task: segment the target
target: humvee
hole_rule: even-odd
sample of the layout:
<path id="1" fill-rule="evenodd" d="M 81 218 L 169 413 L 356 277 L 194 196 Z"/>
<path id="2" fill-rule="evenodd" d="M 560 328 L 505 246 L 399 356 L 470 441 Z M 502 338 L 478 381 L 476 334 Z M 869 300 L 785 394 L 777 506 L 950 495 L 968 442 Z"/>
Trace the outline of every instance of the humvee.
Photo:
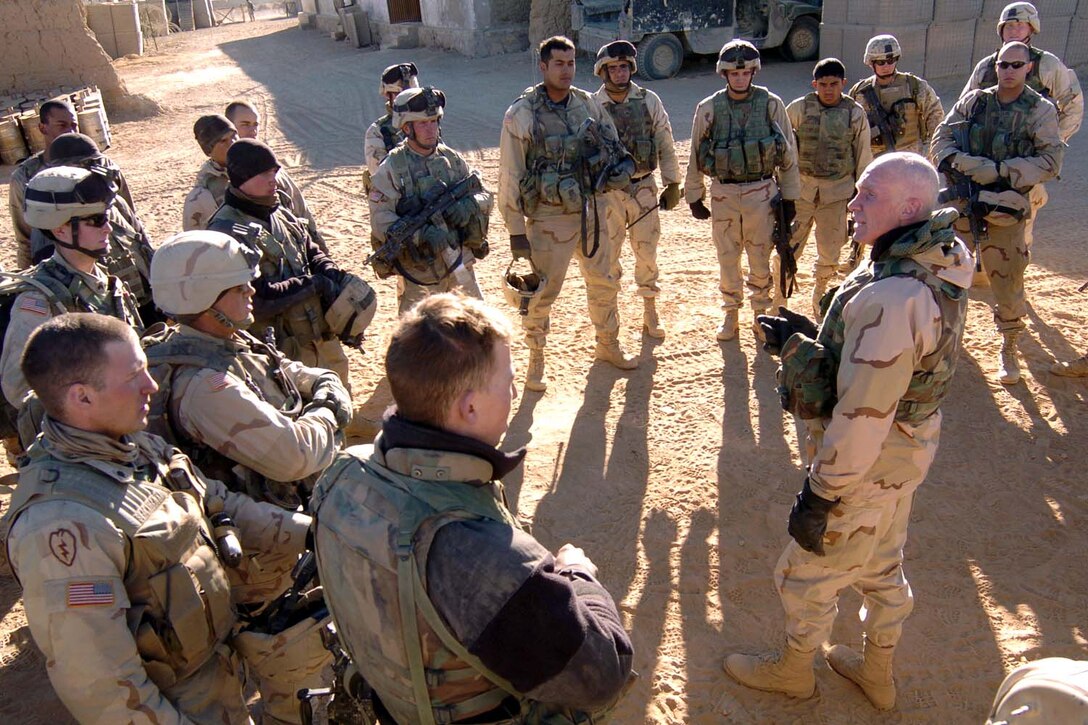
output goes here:
<path id="1" fill-rule="evenodd" d="M 760 49 L 778 48 L 789 61 L 810 61 L 816 59 L 819 51 L 819 28 L 823 0 L 576 0 L 572 0 L 572 24 L 581 49 L 591 52 L 612 40 L 625 39 L 635 44 L 638 51 L 638 74 L 652 80 L 671 77 L 678 73 L 685 55 L 716 54 L 724 43 L 735 37 L 747 39 Z"/>

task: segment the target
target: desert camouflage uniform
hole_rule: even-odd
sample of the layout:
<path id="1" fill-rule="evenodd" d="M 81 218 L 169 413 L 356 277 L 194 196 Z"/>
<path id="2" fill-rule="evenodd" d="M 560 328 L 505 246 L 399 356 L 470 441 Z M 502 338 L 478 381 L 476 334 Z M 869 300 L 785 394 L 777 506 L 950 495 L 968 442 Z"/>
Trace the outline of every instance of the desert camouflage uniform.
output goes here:
<path id="1" fill-rule="evenodd" d="M 229 234 L 245 245 L 261 253 L 260 269 L 261 275 L 255 282 L 254 313 L 256 320 L 250 329 L 260 336 L 268 325 L 274 328 L 277 346 L 288 358 L 312 367 L 324 368 L 336 372 L 347 387 L 350 379 L 348 362 L 340 341 L 329 332 L 321 299 L 306 278 L 317 273 L 319 265 L 335 265 L 311 240 L 302 222 L 282 206 L 271 213 L 267 222 L 230 203 L 231 190 L 208 225 L 209 229 Z M 278 284 L 290 286 L 283 294 L 271 292 L 271 285 Z"/>
<path id="2" fill-rule="evenodd" d="M 469 235 L 469 227 L 455 228 L 444 219 L 439 223 L 444 231 L 456 234 L 461 240 L 459 247 L 444 249 L 439 260 L 426 243 L 419 241 L 419 232 L 407 243 L 414 244 L 418 254 L 429 257 L 431 261 L 415 261 L 407 249 L 394 261 L 394 270 L 377 270 L 383 274 L 398 273 L 399 313 L 403 313 L 427 295 L 458 290 L 482 300 L 482 295 L 474 273 L 476 255 L 484 256 L 486 247 L 482 246 L 487 227 L 487 217 L 491 208 L 491 195 L 485 192 L 476 196 L 480 212 L 470 223 L 476 233 Z M 470 175 L 471 170 L 459 153 L 440 143 L 433 153 L 423 156 L 404 144 L 392 150 L 373 175 L 369 195 L 372 246 L 377 249 L 385 242 L 387 229 L 403 215 L 397 207 L 407 200 L 420 200 L 438 181 L 450 187 Z"/>
<path id="3" fill-rule="evenodd" d="M 869 127 L 864 110 L 855 102 L 845 95 L 835 107 L 824 107 L 815 92 L 789 103 L 786 110 L 796 137 L 801 183 L 801 194 L 796 203 L 796 225 L 791 241 L 797 259 L 801 258 L 814 222 L 818 253 L 815 268 L 814 301 L 818 301 L 837 270 L 841 250 L 847 240 L 847 203 L 854 193 L 854 185 L 872 158 L 869 141 Z M 776 253 L 773 278 L 776 289 L 776 299 L 784 300 L 784 292 L 778 288 L 780 261 Z"/>
<path id="4" fill-rule="evenodd" d="M 590 720 L 534 720 L 533 715 L 606 709 L 620 694 L 630 674 L 632 649 L 611 596 L 589 571 L 578 565 L 559 571 L 552 554 L 520 528 L 506 507 L 500 479 L 519 465 L 524 453 L 506 454 L 480 442 L 392 416 L 373 445 L 349 447 L 323 475 L 314 493 L 314 531 L 320 576 L 342 642 L 397 723 L 423 722 L 413 683 L 413 655 L 419 656 L 419 683 L 438 722 L 517 723 L 570 723 Z M 505 691 L 480 674 L 487 671 L 511 684 Z M 446 630 L 459 647 L 443 643 L 431 622 Z M 415 602 L 402 599 L 405 583 Z"/>
<path id="5" fill-rule="evenodd" d="M 404 138 L 403 134 L 392 126 L 392 112 L 387 113 L 372 123 L 366 130 L 364 138 L 364 155 L 366 166 L 364 173 L 364 191 L 369 193 L 373 177 L 377 174 L 380 164 L 386 157 Z"/>
<path id="6" fill-rule="evenodd" d="M 1004 107 L 997 99 L 997 88 L 972 91 L 958 100 L 933 136 L 931 156 L 935 166 L 954 154 L 960 153 L 987 158 L 999 163 L 1005 171 L 999 185 L 1029 198 L 1034 187 L 1057 176 L 1061 168 L 1065 147 L 1060 137 L 1055 107 L 1030 88 L 1025 88 L 1018 100 Z M 1030 260 L 1030 244 L 1026 234 L 1026 220 L 1007 225 L 992 222 L 988 224 L 988 241 L 981 249 L 982 262 L 996 300 L 994 316 L 998 332 L 1014 332 L 1025 328 L 1022 319 L 1027 312 L 1024 288 L 1024 272 Z M 969 121 L 977 131 L 971 135 L 979 137 L 979 148 L 958 149 L 951 125 Z M 999 155 L 992 149 L 999 141 L 1007 151 Z M 966 220 L 962 220 L 956 228 L 967 231 Z"/>
<path id="7" fill-rule="evenodd" d="M 323 407 L 303 408 L 311 399 L 313 385 L 319 378 L 333 374 L 328 370 L 307 367 L 295 361 L 286 360 L 247 333 L 237 333 L 225 340 L 182 325 L 168 333 L 164 340 L 144 346 L 152 373 L 158 379 L 156 365 L 163 364 L 171 367 L 167 388 L 170 394 L 164 412 L 181 448 L 208 474 L 251 497 L 294 509 L 300 504 L 299 484 L 309 493 L 314 477 L 330 464 L 339 447 L 338 425 L 333 411 Z M 170 362 L 186 358 L 204 360 L 204 365 Z"/>
<path id="8" fill-rule="evenodd" d="M 80 722 L 191 723 L 249 723 L 236 658 L 229 647 L 237 622 L 232 603 L 263 592 L 245 584 L 246 571 L 272 572 L 273 561 L 291 562 L 303 551 L 309 517 L 284 511 L 228 491 L 220 482 L 201 477 L 182 454 L 159 438 L 138 432 L 120 441 L 69 427 L 45 418 L 42 437 L 32 446 L 11 506 L 15 519 L 5 543 L 15 572 L 21 582 L 30 630 L 49 662 L 48 673 L 55 692 Z M 235 521 L 248 565 L 241 570 L 228 570 L 219 560 L 212 542 L 216 534 L 208 517 L 223 510 Z M 302 677 L 268 695 L 271 701 L 308 684 Z"/>
<path id="9" fill-rule="evenodd" d="M 12 226 L 17 246 L 17 269 L 28 269 L 33 263 L 30 242 L 32 228 L 27 224 L 24 214 L 25 192 L 31 178 L 46 166 L 43 151 L 32 155 L 19 164 L 11 175 L 8 188 L 9 210 L 12 221 Z"/>
<path id="10" fill-rule="evenodd" d="M 1026 80 L 1027 85 L 1055 104 L 1058 117 L 1059 135 L 1067 147 L 1072 137 L 1081 128 L 1084 112 L 1084 98 L 1076 73 L 1050 52 L 1029 46 L 1031 59 L 1034 65 Z M 998 83 L 995 64 L 997 52 L 979 61 L 962 92 L 961 97 L 972 90 L 991 87 Z M 1033 229 L 1037 213 L 1048 202 L 1048 195 L 1044 184 L 1037 184 L 1028 195 L 1032 210 L 1031 215 L 1026 224 L 1025 233 L 1026 244 L 1030 247 L 1033 240 Z"/>
<path id="11" fill-rule="evenodd" d="M 636 172 L 629 187 L 608 192 L 608 223 L 613 274 L 618 280 L 623 272 L 618 266 L 624 240 L 629 235 L 635 262 L 634 278 L 642 297 L 656 297 L 660 290 L 658 283 L 657 247 L 660 236 L 659 197 L 653 173 L 660 161 L 662 182 L 664 186 L 682 181 L 669 117 L 658 95 L 632 82 L 622 103 L 613 101 L 602 84 L 595 95 L 612 118 L 622 143 L 635 160 Z"/>
<path id="12" fill-rule="evenodd" d="M 580 178 L 581 154 L 575 151 L 563 162 L 571 168 L 556 172 L 563 182 L 573 182 L 566 206 L 560 199 L 556 178 L 544 184 L 541 174 L 528 167 L 530 156 L 542 161 L 548 154 L 545 137 L 546 129 L 567 130 L 546 135 L 559 141 L 554 154 L 561 154 L 564 146 L 576 145 L 575 135 L 586 119 L 594 120 L 604 142 L 618 144 L 618 138 L 611 118 L 595 97 L 585 91 L 572 86 L 565 105 L 554 104 L 548 99 L 544 85 L 527 88 L 506 111 L 500 141 L 500 166 L 498 192 L 500 210 L 510 235 L 527 235 L 530 244 L 532 263 L 546 278 L 546 284 L 529 302 L 527 315 L 520 317 L 530 349 L 544 349 L 550 326 L 550 311 L 563 286 L 571 258 L 576 257 L 585 280 L 589 314 L 599 343 L 609 345 L 617 342 L 619 333 L 618 301 L 619 281 L 610 268 L 611 256 L 608 234 L 605 196 L 593 193 Z M 591 257 L 595 238 L 600 246 Z M 545 163 L 549 170 L 557 164 Z"/>
<path id="13" fill-rule="evenodd" d="M 967 291 L 973 277 L 973 260 L 965 244 L 954 236 L 950 227 L 958 213 L 942 209 L 927 223 L 881 237 L 891 245 L 878 261 L 860 264 L 835 294 L 816 340 L 838 354 L 834 381 L 837 398 L 830 416 L 807 419 L 811 490 L 822 498 L 841 501 L 831 511 L 824 540 L 825 557 L 810 553 L 791 540 L 776 565 L 775 582 L 786 613 L 788 645 L 799 652 L 811 652 L 828 639 L 837 612 L 838 592 L 851 585 L 863 595 L 865 636 L 879 648 L 895 645 L 914 601 L 901 564 L 913 494 L 925 478 L 937 450 L 942 417 L 939 406 L 951 380 L 966 315 Z M 794 335 L 783 349 L 784 366 L 791 347 L 802 336 Z"/>
<path id="14" fill-rule="evenodd" d="M 229 184 L 226 168 L 209 158 L 204 163 L 198 172 L 196 182 L 186 199 L 184 204 L 182 225 L 184 231 L 204 229 L 223 201 L 225 192 Z"/>
<path id="15" fill-rule="evenodd" d="M 14 299 L 0 359 L 0 378 L 4 395 L 13 406 L 19 408 L 29 388 L 20 368 L 20 358 L 31 333 L 40 326 L 63 311 L 57 309 L 58 303 L 69 312 L 95 312 L 115 317 L 133 326 L 137 332 L 142 332 L 143 326 L 134 297 L 121 280 L 108 274 L 97 264 L 93 274 L 87 275 L 75 269 L 58 252 L 31 270 L 31 274 L 54 290 L 55 302 L 36 289 L 24 292 Z"/>
<path id="16" fill-rule="evenodd" d="M 704 175 L 710 176 L 712 233 L 720 269 L 720 288 L 724 311 L 737 310 L 743 302 L 741 252 L 746 251 L 748 262 L 747 285 L 753 310 L 763 312 L 770 306 L 772 289 L 770 261 L 774 223 L 771 201 L 779 191 L 784 199 L 797 200 L 801 192 L 795 143 L 784 105 L 780 98 L 763 87 L 752 85 L 746 99 L 739 101 L 730 99 L 726 88 L 699 102 L 694 115 L 685 187 L 686 201 L 691 204 L 704 199 L 705 193 Z M 706 164 L 705 157 L 725 157 L 727 143 L 745 140 L 753 144 L 774 145 L 778 150 L 768 152 L 774 159 L 752 159 L 759 169 L 751 165 L 741 174 L 731 174 L 724 168 Z M 754 112 L 757 106 L 766 107 L 766 113 Z M 719 113 L 729 118 L 717 118 Z"/>
<path id="17" fill-rule="evenodd" d="M 846 93 L 862 106 L 868 117 L 872 155 L 876 157 L 890 150 L 876 123 L 876 115 L 864 91 L 870 87 L 874 88 L 880 104 L 894 119 L 893 127 L 896 132 L 895 151 L 925 154 L 933 133 L 942 120 L 944 112 L 940 99 L 927 81 L 913 74 L 897 71 L 894 78 L 888 86 L 878 85 L 875 75 L 859 81 Z"/>

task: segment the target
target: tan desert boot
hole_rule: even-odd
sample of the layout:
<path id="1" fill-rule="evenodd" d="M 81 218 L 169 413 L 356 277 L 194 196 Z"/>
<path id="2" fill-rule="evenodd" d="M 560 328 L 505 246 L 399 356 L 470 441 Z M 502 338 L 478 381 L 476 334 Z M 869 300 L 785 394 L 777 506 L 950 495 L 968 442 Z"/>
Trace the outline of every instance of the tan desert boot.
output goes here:
<path id="1" fill-rule="evenodd" d="M 656 302 L 655 298 L 649 297 L 644 297 L 644 331 L 650 337 L 656 339 L 663 339 L 665 336 L 665 331 L 660 326 L 659 320 L 656 308 Z"/>
<path id="2" fill-rule="evenodd" d="M 546 391 L 548 382 L 544 372 L 544 353 L 543 349 L 531 349 L 525 385 L 526 389 L 535 392 L 542 392 Z"/>
<path id="3" fill-rule="evenodd" d="M 1071 361 L 1062 361 L 1054 363 L 1050 368 L 1050 372 L 1055 375 L 1067 377 L 1088 377 L 1088 354 Z"/>
<path id="4" fill-rule="evenodd" d="M 883 648 L 876 646 L 865 640 L 862 654 L 844 645 L 834 645 L 826 654 L 826 659 L 829 665 L 834 671 L 852 681 L 860 687 L 873 706 L 880 710 L 890 710 L 895 706 L 896 690 L 892 673 L 892 663 L 895 646 Z"/>
<path id="5" fill-rule="evenodd" d="M 614 341 L 610 343 L 597 342 L 595 353 L 595 359 L 607 362 L 622 370 L 628 370 L 635 369 L 638 364 L 637 359 L 624 353 L 618 342 Z"/>
<path id="6" fill-rule="evenodd" d="M 1017 356 L 1017 340 L 1018 332 L 1003 332 L 1003 343 L 999 355 L 999 365 L 998 374 L 1001 384 L 1012 385 L 1018 383 L 1021 377 L 1019 362 Z"/>
<path id="7" fill-rule="evenodd" d="M 791 697 L 804 699 L 812 697 L 816 690 L 816 684 L 813 663 L 816 651 L 800 652 L 787 646 L 780 654 L 749 655 L 737 654 L 729 655 L 723 663 L 725 673 L 741 684 L 754 689 L 785 694 Z"/>
<path id="8" fill-rule="evenodd" d="M 726 312 L 722 325 L 718 327 L 716 334 L 716 339 L 720 341 L 729 341 L 735 339 L 737 335 L 739 326 L 738 313 L 737 309 L 731 309 Z"/>

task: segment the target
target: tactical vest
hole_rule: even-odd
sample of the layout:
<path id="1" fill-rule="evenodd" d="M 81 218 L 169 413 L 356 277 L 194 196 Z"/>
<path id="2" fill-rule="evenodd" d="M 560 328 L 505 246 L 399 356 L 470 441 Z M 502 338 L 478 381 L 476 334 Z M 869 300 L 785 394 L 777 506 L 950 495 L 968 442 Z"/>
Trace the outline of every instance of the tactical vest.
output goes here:
<path id="1" fill-rule="evenodd" d="M 216 205 L 222 205 L 229 182 L 229 178 L 226 171 L 209 159 L 200 169 L 197 176 L 196 185 L 207 189 L 211 194 Z"/>
<path id="2" fill-rule="evenodd" d="M 153 252 L 146 234 L 131 208 L 121 197 L 117 197 L 108 211 L 111 226 L 109 254 L 101 261 L 110 274 L 119 278 L 128 288 L 140 307 L 153 302 L 149 281 L 150 275 L 150 262 Z"/>
<path id="3" fill-rule="evenodd" d="M 815 93 L 810 93 L 805 98 L 802 123 L 795 131 L 798 141 L 799 171 L 806 176 L 823 179 L 839 179 L 853 174 L 855 168 L 851 126 L 853 102 L 845 97 L 834 107 L 824 107 Z"/>
<path id="4" fill-rule="evenodd" d="M 621 143 L 633 157 L 636 165 L 635 176 L 643 176 L 654 171 L 658 165 L 658 156 L 654 134 L 654 123 L 645 96 L 645 91 L 633 84 L 625 100 L 617 103 L 610 100 L 604 104 L 613 120 Z"/>
<path id="5" fill-rule="evenodd" d="M 1029 58 L 1032 63 L 1032 67 L 1025 80 L 1027 86 L 1047 99 L 1051 98 L 1050 89 L 1045 87 L 1040 75 L 1041 61 L 1043 57 L 1043 51 L 1029 46 Z M 983 60 L 984 66 L 984 72 L 979 82 L 979 87 L 984 89 L 996 86 L 998 82 L 998 78 L 996 66 L 997 52 Z"/>
<path id="6" fill-rule="evenodd" d="M 435 466 L 435 452 L 397 448 L 386 455 L 396 456 L 395 466 L 419 474 L 411 477 L 389 469 L 384 455 L 370 446 L 348 448 L 325 473 L 314 492 L 312 501 L 319 565 L 324 542 L 349 547 L 366 561 L 352 576 L 366 585 L 350 589 L 350 603 L 336 598 L 337 585 L 325 576 L 327 600 L 352 658 L 397 722 L 451 723 L 490 712 L 510 696 L 521 702 L 521 714 L 500 722 L 589 723 L 588 715 L 566 711 L 559 713 L 527 699 L 465 649 L 445 625 L 426 592 L 424 580 L 429 549 L 439 529 L 453 521 L 488 520 L 519 527 L 505 505 L 500 484 L 458 483 L 474 475 Z M 375 619 L 365 631 L 350 631 L 358 617 L 336 618 L 336 608 L 347 604 Z M 453 455 L 461 466 L 487 467 L 471 457 Z"/>
<path id="7" fill-rule="evenodd" d="M 770 178 L 784 156 L 787 144 L 781 130 L 775 127 L 769 113 L 770 94 L 765 87 L 752 86 L 749 94 L 743 101 L 729 99 L 727 88 L 713 95 L 714 120 L 709 135 L 699 142 L 696 160 L 700 171 L 725 183 L 745 183 Z"/>
<path id="8" fill-rule="evenodd" d="M 998 99 L 996 89 L 990 89 L 978 95 L 972 107 L 968 110 L 969 134 L 969 154 L 988 158 L 998 163 L 1010 158 L 1029 157 L 1035 155 L 1035 147 L 1029 124 L 1029 120 L 1042 96 L 1026 87 L 1019 97 L 1011 103 L 1003 106 Z"/>
<path id="9" fill-rule="evenodd" d="M 936 412 L 947 392 L 953 376 L 967 309 L 968 294 L 966 290 L 942 279 L 909 256 L 896 256 L 893 251 L 870 266 L 860 268 L 846 279 L 841 287 L 828 293 L 823 304 L 830 302 L 815 342 L 801 334 L 792 335 L 783 346 L 779 393 L 783 396 L 784 407 L 803 418 L 830 418 L 837 399 L 836 381 L 845 339 L 844 308 L 862 288 L 875 281 L 894 276 L 914 277 L 928 286 L 940 310 L 942 329 L 935 349 L 922 358 L 912 376 L 908 389 L 897 404 L 895 420 L 915 426 Z M 950 245 L 956 242 L 951 225 L 959 215 L 953 210 L 946 210 L 935 217 L 930 228 L 932 245 Z"/>
<path id="10" fill-rule="evenodd" d="M 879 114 L 866 90 L 872 89 L 881 108 L 889 116 L 889 124 L 894 134 L 894 143 L 896 151 L 919 151 L 924 141 L 920 135 L 920 107 L 921 79 L 911 73 L 897 73 L 895 79 L 888 87 L 881 87 L 870 77 L 858 83 L 850 94 L 865 110 L 872 131 L 878 135 L 874 136 L 871 146 L 874 156 L 889 150 L 889 146 L 880 133 Z"/>
<path id="11" fill-rule="evenodd" d="M 232 206 L 223 204 L 207 224 L 209 230 L 227 233 L 261 254 L 259 265 L 262 280 L 278 282 L 294 277 L 309 276 L 309 262 L 305 255 L 307 232 L 296 217 L 281 207 L 272 214 L 267 228 L 255 218 Z M 283 312 L 268 318 L 257 318 L 250 329 L 262 330 L 267 326 L 273 326 L 279 348 L 289 353 L 292 349 L 308 347 L 313 342 L 330 336 L 319 297 L 315 294 L 296 303 Z"/>
<path id="12" fill-rule="evenodd" d="M 392 126 L 392 114 L 387 114 L 378 119 L 379 130 L 386 152 L 389 153 L 405 138 L 403 133 Z"/>
<path id="13" fill-rule="evenodd" d="M 526 161 L 527 174 L 521 179 L 519 190 L 523 213 L 530 217 L 541 207 L 552 207 L 546 211 L 552 214 L 581 212 L 584 198 L 594 193 L 596 177 L 612 160 L 607 150 L 594 141 L 598 134 L 588 128 L 597 124 L 590 114 L 590 95 L 583 90 L 572 87 L 565 106 L 551 102 L 542 84 L 526 91 L 520 98 L 528 101 L 533 115 L 533 126 Z"/>
<path id="14" fill-rule="evenodd" d="M 123 483 L 99 470 L 102 466 L 126 471 L 122 466 L 100 461 L 66 462 L 53 457 L 38 443 L 28 450 L 28 463 L 19 471 L 19 483 L 11 502 L 10 522 L 29 506 L 48 500 L 72 501 L 98 512 L 125 535 L 127 559 L 122 579 L 131 605 L 124 613 L 146 673 L 160 690 L 165 690 L 197 671 L 229 637 L 235 622 L 226 570 L 215 552 L 213 532 L 203 509 L 205 488 L 180 452 L 163 462 L 137 469 L 132 480 Z"/>
<path id="15" fill-rule="evenodd" d="M 241 347 L 230 340 L 216 341 L 181 333 L 176 327 L 151 331 L 141 340 L 151 374 L 160 387 L 151 397 L 147 431 L 162 437 L 185 451 L 202 472 L 221 481 L 231 489 L 245 494 L 256 500 L 266 501 L 293 511 L 300 503 L 296 490 L 299 482 L 272 482 L 252 469 L 245 469 L 213 448 L 190 437 L 178 423 L 179 407 L 195 374 L 205 368 L 229 374 L 241 381 L 261 400 L 293 420 L 301 414 L 303 397 L 290 378 L 282 370 L 283 354 L 244 331 L 234 333 L 249 346 L 250 352 L 243 352 Z M 243 360 L 242 354 L 258 369 L 250 371 Z"/>
<path id="16" fill-rule="evenodd" d="M 36 279 L 54 289 L 58 286 L 66 290 L 66 294 L 60 297 L 70 312 L 94 312 L 114 317 L 130 325 L 140 334 L 143 330 L 143 324 L 138 311 L 135 299 L 118 277 L 109 275 L 106 293 L 99 294 L 84 282 L 82 277 L 60 264 L 54 258 L 48 258 L 41 263 L 29 273 Z"/>

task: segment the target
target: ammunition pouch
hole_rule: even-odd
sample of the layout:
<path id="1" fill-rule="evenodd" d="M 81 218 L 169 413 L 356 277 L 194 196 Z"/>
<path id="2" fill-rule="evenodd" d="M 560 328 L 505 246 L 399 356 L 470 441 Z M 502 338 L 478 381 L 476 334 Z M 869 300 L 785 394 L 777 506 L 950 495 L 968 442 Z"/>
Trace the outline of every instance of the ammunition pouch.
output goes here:
<path id="1" fill-rule="evenodd" d="M 799 333 L 794 333 L 781 347 L 781 366 L 777 373 L 778 391 L 783 409 L 804 420 L 824 418 L 829 418 L 837 401 L 836 380 L 837 364 L 830 350 L 819 342 Z"/>

